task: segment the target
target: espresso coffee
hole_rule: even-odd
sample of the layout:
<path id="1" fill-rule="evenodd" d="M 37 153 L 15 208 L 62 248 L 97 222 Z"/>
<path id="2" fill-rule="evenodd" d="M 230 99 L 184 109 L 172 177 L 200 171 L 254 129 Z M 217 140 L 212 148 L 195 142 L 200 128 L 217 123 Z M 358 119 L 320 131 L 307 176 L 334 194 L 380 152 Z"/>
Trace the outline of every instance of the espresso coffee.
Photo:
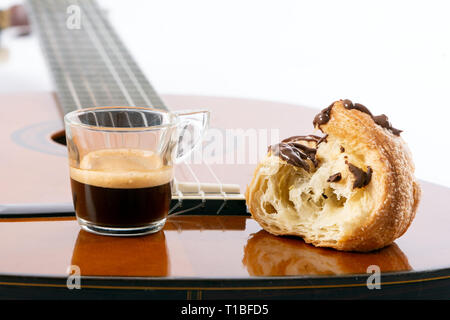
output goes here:
<path id="1" fill-rule="evenodd" d="M 166 217 L 169 209 L 171 193 L 170 183 L 153 187 L 143 188 L 124 189 L 99 187 L 78 182 L 71 178 L 72 191 L 75 209 L 79 218 L 97 225 L 108 227 L 138 227 L 162 220 Z"/>
<path id="2" fill-rule="evenodd" d="M 163 164 L 162 158 L 150 151 L 127 149 L 106 149 L 92 152 L 83 157 L 78 168 L 71 167 L 70 172 L 73 200 L 76 213 L 78 218 L 85 222 L 98 226 L 114 228 L 130 228 L 144 226 L 164 220 L 169 210 L 171 195 L 172 168 Z"/>

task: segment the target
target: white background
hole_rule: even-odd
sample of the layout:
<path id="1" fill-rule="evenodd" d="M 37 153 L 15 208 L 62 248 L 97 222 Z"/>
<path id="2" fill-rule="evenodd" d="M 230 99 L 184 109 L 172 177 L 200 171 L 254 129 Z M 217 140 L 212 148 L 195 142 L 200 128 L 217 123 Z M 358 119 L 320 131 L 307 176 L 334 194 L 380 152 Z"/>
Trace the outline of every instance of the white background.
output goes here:
<path id="1" fill-rule="evenodd" d="M 366 105 L 376 114 L 386 113 L 395 127 L 403 129 L 402 137 L 407 141 L 415 159 L 417 177 L 450 186 L 449 146 L 450 92 L 450 1 L 372 1 L 204 0 L 104 0 L 99 2 L 106 9 L 113 24 L 147 76 L 160 93 L 213 95 L 262 99 L 292 103 L 322 109 L 336 99 L 348 98 Z M 47 70 L 34 38 L 14 38 L 4 34 L 1 42 L 9 51 L 9 60 L 0 64 L 0 83 L 5 84 L 0 87 L 0 93 L 52 90 Z M 0 6 L 19 2 L 0 0 Z"/>

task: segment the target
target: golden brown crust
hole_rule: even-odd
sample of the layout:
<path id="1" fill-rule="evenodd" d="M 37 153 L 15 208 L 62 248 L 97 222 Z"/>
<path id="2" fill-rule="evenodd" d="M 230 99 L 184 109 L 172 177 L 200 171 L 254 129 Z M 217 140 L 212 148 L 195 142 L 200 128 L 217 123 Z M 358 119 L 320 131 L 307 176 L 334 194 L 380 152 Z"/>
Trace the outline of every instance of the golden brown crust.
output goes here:
<path id="1" fill-rule="evenodd" d="M 386 246 L 405 233 L 414 218 L 420 198 L 420 188 L 414 177 L 414 167 L 411 155 L 403 139 L 375 123 L 370 115 L 355 109 L 346 109 L 341 101 L 336 101 L 331 109 L 329 122 L 320 125 L 320 129 L 329 136 L 327 140 L 332 143 L 336 141 L 344 145 L 346 151 L 357 159 L 359 167 L 366 171 L 369 166 L 373 171 L 370 183 L 361 190 L 372 200 L 367 202 L 371 208 L 367 215 L 358 218 L 357 226 L 349 228 L 346 232 L 341 232 L 338 237 L 326 237 L 318 238 L 306 232 L 302 232 L 278 222 L 276 218 L 277 212 L 270 216 L 262 207 L 263 183 L 268 174 L 262 171 L 262 167 L 267 168 L 270 155 L 257 166 L 254 176 L 246 191 L 246 198 L 248 207 L 254 219 L 268 232 L 278 235 L 289 234 L 303 237 L 305 241 L 321 247 L 331 247 L 339 250 L 354 251 L 369 251 Z M 282 188 L 290 188 L 287 184 Z"/>

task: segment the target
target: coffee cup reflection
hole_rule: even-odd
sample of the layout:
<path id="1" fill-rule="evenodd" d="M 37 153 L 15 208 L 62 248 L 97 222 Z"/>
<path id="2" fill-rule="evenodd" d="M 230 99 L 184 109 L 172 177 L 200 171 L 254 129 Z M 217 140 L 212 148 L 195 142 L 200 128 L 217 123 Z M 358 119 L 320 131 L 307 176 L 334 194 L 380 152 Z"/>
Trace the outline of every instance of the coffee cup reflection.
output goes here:
<path id="1" fill-rule="evenodd" d="M 82 276 L 165 276 L 169 275 L 169 261 L 164 231 L 160 231 L 156 233 L 140 237 L 107 237 L 80 230 L 77 238 L 72 257 L 71 264 L 79 267 Z"/>
<path id="2" fill-rule="evenodd" d="M 249 274 L 255 276 L 274 276 L 297 275 L 326 275 L 359 274 L 366 273 L 369 266 L 374 265 L 378 266 L 382 272 L 404 271 L 412 269 L 407 258 L 397 245 L 393 244 L 377 251 L 366 253 L 345 252 L 324 248 L 318 248 L 306 243 L 302 240 L 298 238 L 275 236 L 263 230 L 251 235 L 248 240 L 244 250 L 244 254 L 243 263 L 246 267 Z"/>

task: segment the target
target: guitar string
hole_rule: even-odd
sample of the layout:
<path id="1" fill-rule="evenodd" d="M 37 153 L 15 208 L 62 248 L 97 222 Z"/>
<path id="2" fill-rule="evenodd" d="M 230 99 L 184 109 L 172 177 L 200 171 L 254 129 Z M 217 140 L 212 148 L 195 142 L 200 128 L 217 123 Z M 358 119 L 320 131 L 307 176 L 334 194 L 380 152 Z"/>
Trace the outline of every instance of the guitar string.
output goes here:
<path id="1" fill-rule="evenodd" d="M 92 106 L 98 106 L 99 103 L 95 93 L 91 88 L 91 83 L 89 79 L 86 75 L 86 65 L 80 62 L 80 54 L 72 54 L 78 50 L 75 50 L 80 43 L 79 38 L 80 33 L 75 31 L 70 33 L 70 39 L 68 36 L 68 28 L 54 28 L 55 34 L 59 35 L 58 40 L 65 43 L 60 49 L 62 52 L 64 47 L 67 48 L 66 53 L 69 57 L 65 57 L 66 61 L 66 67 L 70 62 L 69 75 L 75 79 L 78 77 L 81 78 L 81 82 L 92 102 Z M 59 15 L 54 6 L 50 6 L 47 16 L 50 21 L 53 21 L 54 25 L 64 25 L 65 19 L 64 15 Z M 106 134 L 103 134 L 106 146 L 110 149 L 111 145 L 110 135 Z M 92 112 L 96 125 L 96 126 L 100 126 L 96 113 Z M 66 0 L 64 4 L 68 5 L 69 1 Z M 77 81 L 73 84 L 76 85 Z M 112 122 L 114 126 L 114 121 L 112 121 Z M 104 90 L 105 86 L 103 86 Z"/>
<path id="2" fill-rule="evenodd" d="M 81 63 L 73 63 L 73 61 L 64 61 L 68 58 L 61 54 L 64 50 L 60 48 L 60 44 L 53 39 L 59 39 L 59 41 L 64 41 L 67 48 L 71 48 L 67 52 L 74 52 L 72 43 L 76 38 L 76 33 L 72 33 L 71 41 L 66 41 L 67 37 L 63 32 L 67 28 L 52 28 L 49 24 L 58 25 L 64 25 L 64 22 L 58 21 L 58 17 L 62 16 L 62 20 L 65 21 L 65 17 L 61 15 L 58 15 L 54 5 L 50 5 L 46 6 L 44 11 L 39 5 L 37 5 L 30 0 L 30 4 L 33 8 L 35 13 L 33 16 L 36 20 L 36 22 L 40 22 L 41 30 L 43 34 L 40 34 L 44 44 L 47 43 L 51 46 L 48 48 L 52 51 L 54 59 L 57 63 L 59 67 L 55 68 L 49 63 L 50 67 L 59 75 L 62 74 L 73 102 L 77 109 L 82 109 L 82 105 L 81 100 L 77 92 L 75 83 L 71 80 L 75 79 L 75 78 L 70 69 L 64 67 L 69 62 L 71 66 L 76 68 L 81 79 L 81 82 L 85 88 L 94 105 L 98 105 L 94 92 L 91 90 L 88 79 L 85 75 L 84 69 L 80 68 Z M 60 88 L 60 92 L 67 92 L 60 86 L 62 85 L 59 81 L 54 81 L 56 86 Z M 64 95 L 60 97 L 62 103 L 68 105 L 67 99 Z M 48 55 L 46 60 L 52 60 L 48 49 L 43 51 Z M 78 55 L 72 55 L 71 58 L 78 61 Z M 98 121 L 94 113 L 95 120 L 98 125 Z M 110 144 L 109 139 L 107 139 L 107 144 Z M 64 4 L 62 1 L 58 4 Z"/>
<path id="3" fill-rule="evenodd" d="M 111 28 L 107 28 L 106 23 L 103 18 L 99 12 L 98 6 L 94 6 L 92 2 L 88 2 L 88 4 L 93 10 L 87 12 L 94 12 L 97 18 L 96 21 L 102 22 L 96 25 L 102 25 L 99 29 L 103 34 L 102 39 L 105 39 L 110 47 L 114 50 L 113 51 L 135 86 L 137 87 L 138 91 L 144 99 L 148 105 L 153 105 L 143 90 L 142 87 L 131 69 L 128 64 L 127 60 L 123 57 L 121 52 L 118 47 L 115 43 L 111 38 Z M 224 200 L 226 200 L 226 195 L 223 189 L 223 185 L 208 163 L 205 160 L 203 164 L 204 164 L 212 176 L 219 186 L 220 193 L 224 196 Z M 190 165 L 186 162 L 184 162 L 197 184 L 199 192 L 203 197 L 204 193 L 201 189 L 201 184 Z"/>
<path id="4" fill-rule="evenodd" d="M 126 92 L 126 90 L 122 82 L 117 81 L 118 75 L 114 73 L 114 68 L 110 60 L 107 61 L 103 58 L 106 56 L 106 52 L 101 50 L 102 48 L 96 45 L 98 40 L 98 39 L 93 31 L 91 34 L 89 29 L 84 28 L 91 42 L 97 50 L 97 52 L 100 56 L 100 60 L 105 63 L 107 68 L 115 80 L 119 88 L 122 92 L 125 98 L 129 104 L 133 106 L 135 105 L 131 97 L 126 94 L 128 93 L 123 91 L 124 88 Z M 103 135 L 106 139 L 106 145 L 111 148 L 110 136 L 105 133 Z M 108 112 L 109 117 L 111 121 L 113 127 L 116 127 L 112 113 Z M 96 126 L 99 126 L 99 124 L 96 113 L 92 112 L 95 120 Z M 132 127 L 132 124 L 128 114 L 126 112 L 126 116 L 129 126 Z M 87 25 L 92 27 L 87 19 L 83 19 L 87 21 Z M 95 106 L 98 106 L 98 104 L 94 99 L 93 101 Z M 122 144 L 124 143 L 124 138 L 125 137 L 121 136 Z M 76 1 L 76 2 L 81 9 L 81 4 Z M 109 95 L 111 103 L 112 101 L 112 97 L 113 96 Z M 83 9 L 84 12 L 86 13 L 88 11 Z M 71 38 L 73 40 L 73 33 Z M 86 4 L 86 1 L 82 2 Z M 107 87 L 105 84 L 103 87 Z"/>
<path id="5" fill-rule="evenodd" d="M 101 32 L 103 36 L 102 38 L 106 41 L 108 46 L 112 49 L 119 61 L 120 65 L 122 66 L 141 96 L 144 100 L 147 106 L 153 106 L 153 104 L 150 100 L 137 79 L 135 75 L 130 68 L 128 64 L 124 58 L 118 47 L 111 38 L 111 31 L 105 33 L 105 29 L 102 16 L 97 11 L 92 4 L 92 2 L 88 1 L 87 4 L 92 10 L 87 10 L 86 12 L 94 13 L 95 17 L 91 18 L 95 21 L 99 21 L 102 23 L 97 23 L 97 26 L 101 26 L 97 30 Z"/>
<path id="6" fill-rule="evenodd" d="M 112 49 L 111 51 L 115 53 L 115 57 L 119 60 L 121 66 L 123 67 L 135 86 L 137 87 L 140 94 L 144 99 L 147 106 L 153 106 L 152 102 L 149 99 L 143 90 L 140 84 L 126 62 L 116 44 L 112 41 L 109 33 L 105 31 L 101 24 L 96 23 L 97 30 L 102 33 L 103 37 L 101 38 L 107 41 L 107 45 Z M 91 1 L 85 1 L 84 3 L 89 6 L 91 10 L 85 10 L 87 16 L 89 12 L 94 14 L 97 16 L 91 18 L 93 22 L 92 25 L 96 25 L 94 21 L 103 21 L 101 14 L 96 12 L 98 11 L 94 7 Z M 144 125 L 148 127 L 148 122 L 143 112 L 140 112 Z M 131 128 L 132 124 L 128 114 L 126 114 L 127 120 Z M 140 145 L 141 135 L 137 134 L 138 139 L 137 144 Z M 133 105 L 136 106 L 136 104 L 133 100 Z M 123 89 L 127 90 L 125 85 Z"/>
<path id="7" fill-rule="evenodd" d="M 76 40 L 78 33 L 73 31 L 72 36 L 69 42 L 64 31 L 68 28 L 54 28 L 55 37 L 56 36 L 60 42 L 64 42 L 64 46 L 70 50 L 66 50 L 66 55 L 70 55 L 68 57 L 63 55 L 65 61 L 64 65 L 68 65 L 70 62 L 70 68 L 66 69 L 71 77 L 75 80 L 77 75 L 81 80 L 81 83 L 85 89 L 93 103 L 93 105 L 98 105 L 97 100 L 94 93 L 90 88 L 89 79 L 85 75 L 85 69 L 79 66 L 83 65 L 79 61 L 79 54 L 73 54 L 73 52 L 76 52 L 73 44 Z M 57 14 L 54 7 L 51 7 L 47 14 L 47 18 L 55 25 L 59 25 L 63 21 L 58 21 L 66 17 Z M 75 88 L 78 82 L 74 80 L 74 86 Z M 57 47 L 60 47 L 59 42 Z M 81 101 L 83 95 L 81 95 Z"/>
<path id="8" fill-rule="evenodd" d="M 111 62 L 109 59 L 106 63 L 109 70 L 113 76 L 122 92 L 129 105 L 136 106 L 134 101 L 122 81 L 118 82 L 117 80 L 118 76 L 118 72 L 116 78 L 111 70 L 115 71 L 115 66 L 110 62 L 108 66 L 108 61 Z M 95 32 L 88 32 L 88 36 L 90 33 L 90 39 L 92 43 L 97 49 L 101 57 L 103 62 L 106 62 L 103 58 L 106 54 L 106 50 L 103 51 L 103 46 L 95 35 Z M 125 114 L 129 127 L 134 127 L 128 113 Z M 88 28 L 91 27 L 94 31 L 93 25 L 90 21 L 85 19 Z M 114 120 L 110 112 L 109 114 L 113 127 L 115 127 Z M 143 119 L 144 124 L 148 123 L 146 119 L 143 114 L 144 113 L 140 113 Z M 89 10 L 84 10 L 85 16 L 89 19 L 88 14 Z M 137 140 L 137 144 L 140 145 L 140 136 L 141 135 L 137 134 L 138 139 Z M 82 4 L 88 4 L 91 2 L 85 0 Z M 124 142 L 124 138 L 125 137 L 121 136 L 122 140 L 122 145 Z M 75 2 L 79 5 L 81 4 L 78 1 Z M 97 19 L 91 19 L 94 21 Z M 100 52 L 99 48 L 102 49 Z"/>
<path id="9" fill-rule="evenodd" d="M 98 17 L 94 20 L 99 22 L 100 30 L 102 31 L 109 46 L 114 48 L 112 51 L 118 59 L 140 94 L 146 102 L 146 106 L 151 106 L 168 110 L 152 86 L 150 82 L 146 81 L 141 84 L 138 80 L 138 77 L 145 79 L 144 75 L 137 66 L 136 62 L 132 59 L 127 50 L 121 43 L 118 36 L 115 31 L 105 18 L 103 13 L 96 1 L 89 1 L 88 4 L 93 10 L 87 11 L 96 15 Z M 148 87 L 146 92 L 143 88 L 144 85 Z"/>
<path id="10" fill-rule="evenodd" d="M 52 56 L 51 53 L 53 53 L 53 57 L 57 64 L 59 68 L 55 68 L 50 62 L 49 64 L 53 71 L 62 73 L 65 82 L 69 92 L 77 109 L 81 109 L 82 108 L 80 100 L 71 77 L 67 70 L 64 66 L 63 57 L 58 50 L 58 43 L 53 39 L 56 39 L 55 29 L 58 28 L 52 28 L 47 21 L 51 21 L 48 17 L 51 9 L 47 7 L 43 9 L 38 5 L 31 1 L 30 3 L 33 8 L 35 13 L 32 17 L 39 23 L 41 27 L 39 30 L 42 41 L 44 45 L 48 50 L 44 50 L 48 61 L 52 60 Z M 61 87 L 62 83 L 55 80 L 54 78 L 54 85 L 64 92 L 64 88 Z"/>
<path id="11" fill-rule="evenodd" d="M 44 28 L 40 28 L 41 36 L 44 45 L 53 52 L 53 57 L 56 61 L 59 66 L 58 70 L 60 70 L 67 86 L 70 94 L 72 97 L 77 109 L 81 109 L 81 104 L 78 96 L 75 90 L 71 79 L 68 75 L 63 65 L 61 56 L 56 48 L 54 38 L 53 29 L 49 27 L 47 23 L 47 19 L 43 18 L 46 14 L 48 10 L 41 10 L 38 4 L 32 1 L 31 0 L 31 4 L 35 13 L 33 16 L 36 20 Z M 47 56 L 47 60 L 51 60 L 51 58 L 49 50 L 44 50 Z M 54 81 L 56 86 L 62 89 L 60 84 L 56 81 Z M 50 67 L 54 70 L 54 66 L 49 63 Z M 53 36 L 50 36 L 50 33 L 53 34 Z M 45 33 L 48 36 L 44 36 Z"/>
<path id="12" fill-rule="evenodd" d="M 105 39 L 112 51 L 118 59 L 123 68 L 125 69 L 132 82 L 137 89 L 148 105 L 152 106 L 153 105 L 143 90 L 142 87 L 128 64 L 127 60 L 123 56 L 121 52 L 118 47 L 111 38 L 110 29 L 105 26 L 105 22 L 101 15 L 98 11 L 98 7 L 94 8 L 92 2 L 88 1 L 87 4 L 93 10 L 88 10 L 87 13 L 95 13 L 96 18 L 91 17 L 92 20 L 100 22 L 96 24 L 96 25 L 103 35 L 102 39 Z M 220 207 L 218 213 L 223 208 L 226 202 L 226 194 L 223 190 L 223 185 L 208 163 L 204 161 L 204 165 L 206 166 L 213 177 L 218 184 L 220 192 L 224 198 L 224 204 Z M 196 182 L 198 187 L 198 191 L 202 198 L 202 202 L 206 201 L 205 200 L 205 193 L 201 188 L 201 184 L 198 178 L 193 170 L 190 165 L 186 162 L 184 162 L 190 173 Z M 178 184 L 176 183 L 176 190 L 179 194 L 181 192 L 178 188 Z M 110 30 L 109 32 L 106 31 Z"/>
<path id="13" fill-rule="evenodd" d="M 135 106 L 134 102 L 127 90 L 115 68 L 104 48 L 97 36 L 91 23 L 89 18 L 86 10 L 83 15 L 83 17 L 88 17 L 88 18 L 83 19 L 84 24 L 86 32 L 91 42 L 94 46 L 101 57 L 107 68 L 110 72 L 120 89 L 127 102 L 131 106 Z M 80 8 L 83 6 L 77 1 L 75 2 L 79 4 Z"/>
<path id="14" fill-rule="evenodd" d="M 193 210 L 199 207 L 204 205 L 205 201 L 205 195 L 203 190 L 201 190 L 201 185 L 195 173 L 189 165 L 189 164 L 185 163 L 191 175 L 194 179 L 199 187 L 200 194 L 202 198 L 202 203 L 197 206 L 191 208 L 183 211 L 182 212 Z M 117 46 L 115 46 L 112 51 L 115 53 L 116 57 L 120 57 L 119 60 L 122 65 L 124 69 L 128 70 L 128 75 L 133 74 L 127 63 L 123 58 L 118 50 Z M 178 181 L 174 178 L 175 191 L 179 197 L 179 201 L 176 206 L 176 207 L 181 206 L 181 201 L 183 198 L 183 193 L 179 189 Z M 96 36 L 90 37 L 91 41 L 97 41 L 97 44 L 93 44 L 98 48 L 102 48 L 102 52 L 107 52 L 103 48 L 103 46 Z M 102 21 L 100 17 L 97 18 L 99 19 L 95 19 L 89 15 L 87 10 L 85 16 L 96 21 Z M 151 107 L 152 105 L 148 98 L 145 94 L 147 104 L 148 103 Z M 94 22 L 91 25 L 90 20 L 87 25 L 88 27 L 93 28 Z M 102 30 L 103 34 L 108 38 L 108 36 L 100 26 L 99 30 Z M 121 86 L 126 92 L 127 90 L 125 86 Z M 135 76 L 131 78 L 137 81 Z M 130 100 L 132 96 L 128 95 Z M 93 34 L 92 30 L 89 34 Z M 114 68 L 114 67 L 111 63 L 111 67 Z M 137 90 L 142 93 L 142 90 Z M 135 105 L 132 100 L 132 105 Z M 135 81 L 132 82 L 136 85 Z M 175 214 L 181 213 L 180 211 Z M 138 86 L 142 89 L 142 87 Z"/>
<path id="15" fill-rule="evenodd" d="M 87 84 L 86 88 L 92 99 L 94 106 L 107 105 L 112 105 L 114 100 L 113 99 L 112 94 L 105 82 L 105 78 L 102 72 L 97 73 L 95 69 L 93 70 L 90 68 L 98 66 L 96 64 L 92 65 L 86 65 L 87 61 L 92 61 L 89 56 L 89 54 L 93 55 L 93 51 L 87 52 L 85 51 L 83 58 L 86 62 L 84 64 L 80 63 L 77 64 L 77 67 L 82 66 L 82 76 L 89 84 L 89 77 L 84 77 L 86 71 L 89 73 L 93 81 L 97 80 L 95 83 L 100 86 L 102 90 L 97 90 L 98 97 L 96 99 L 94 90 L 91 90 L 91 86 Z M 68 28 L 59 28 L 65 30 L 66 30 L 66 37 L 63 38 L 66 40 L 70 38 L 70 41 L 66 41 L 66 45 L 67 44 L 73 48 L 78 46 L 82 47 L 84 43 L 83 33 L 79 30 L 70 30 L 71 33 L 69 38 L 67 35 Z M 59 15 L 61 18 L 60 24 L 64 25 L 66 17 L 67 16 Z M 66 0 L 64 4 L 66 8 L 74 2 L 72 1 Z M 99 60 L 99 55 L 97 52 L 93 61 Z M 107 103 L 101 93 L 106 94 Z M 78 58 L 78 54 L 73 55 Z M 78 50 L 72 50 L 76 52 Z M 74 45 L 71 43 L 74 42 Z"/>
<path id="16" fill-rule="evenodd" d="M 84 86 L 94 106 L 100 106 L 98 100 L 94 91 L 91 87 L 91 83 L 86 75 L 90 66 L 82 63 L 79 58 L 80 54 L 72 54 L 74 60 L 72 64 L 78 70 Z M 83 44 L 83 39 L 78 36 L 82 34 L 76 30 L 70 30 L 67 28 L 56 28 L 62 32 L 62 30 L 66 30 L 65 34 L 61 37 L 64 41 L 66 48 L 69 48 L 68 53 L 77 52 L 76 47 Z M 110 101 L 112 102 L 112 98 L 108 88 L 104 83 L 104 81 L 101 82 L 103 90 L 107 95 Z M 58 21 L 60 25 L 64 25 L 66 17 L 62 15 L 58 15 L 54 10 L 54 6 L 52 6 L 53 12 L 55 17 L 59 16 L 61 21 Z M 111 142 L 110 135 L 104 133 L 105 143 L 107 148 L 111 148 Z M 95 120 L 96 126 L 100 125 L 96 113 L 92 112 L 92 114 Z M 114 120 L 110 112 L 108 112 L 111 122 L 113 127 L 115 127 Z M 85 61 L 89 61 L 87 52 L 83 57 Z M 67 8 L 71 2 L 66 0 L 65 4 Z M 70 32 L 70 37 L 68 36 L 68 32 Z M 92 70 L 90 70 L 91 74 L 92 76 Z M 96 92 L 99 94 L 101 92 Z"/>
<path id="17" fill-rule="evenodd" d="M 226 198 L 228 197 L 226 193 L 223 189 L 223 185 L 221 181 L 219 180 L 217 176 L 212 169 L 209 164 L 205 161 L 206 166 L 210 172 L 210 173 L 214 178 L 216 182 L 219 186 L 219 191 L 222 195 L 224 199 L 224 200 L 222 204 L 217 211 L 216 214 L 219 214 L 225 206 L 227 202 L 228 199 Z"/>
<path id="18" fill-rule="evenodd" d="M 87 19 L 87 33 L 92 43 L 93 43 L 101 57 L 103 62 L 107 64 L 108 69 L 121 90 L 124 96 L 131 105 L 135 105 L 125 86 L 120 79 L 106 53 L 96 35 L 89 28 L 93 29 L 92 24 Z M 57 51 L 52 37 L 49 34 L 48 37 L 57 61 L 63 74 L 70 93 L 78 109 L 80 109 L 81 105 L 80 101 L 70 77 L 62 66 L 61 57 Z M 227 196 L 223 192 L 222 184 L 214 173 L 209 164 L 205 163 L 208 169 L 214 178 L 219 183 L 221 195 Z M 196 181 L 198 186 L 200 186 L 200 182 L 189 164 L 185 162 L 186 165 L 192 176 Z M 174 178 L 176 192 L 181 199 L 182 197 L 182 193 L 178 188 L 178 184 Z M 86 89 L 93 93 L 90 89 L 89 84 L 85 82 Z M 136 87 L 137 77 L 129 77 L 135 80 L 133 81 Z M 46 31 L 51 30 L 45 21 Z M 96 103 L 94 96 L 91 93 L 90 98 Z M 120 62 L 126 64 L 126 61 L 121 57 Z M 128 75 L 130 76 L 131 71 L 128 67 Z M 142 90 L 137 89 L 142 95 Z M 143 115 L 144 122 L 146 123 L 146 119 Z M 52 31 L 49 32 L 54 35 Z M 117 56 L 117 51 L 115 51 L 115 52 Z M 97 118 L 95 122 L 98 122 Z M 139 85 L 141 89 L 143 88 Z M 111 98 L 110 93 L 109 96 Z"/>
<path id="19" fill-rule="evenodd" d="M 116 45 L 112 40 L 109 32 L 104 32 L 105 29 L 104 26 L 105 23 L 101 16 L 98 12 L 98 10 L 92 10 L 97 14 L 98 20 L 103 22 L 103 28 L 100 28 L 102 31 L 105 37 L 104 37 L 113 49 L 113 52 L 117 53 L 120 62 L 125 69 L 135 85 L 138 89 L 139 93 L 143 96 L 147 104 L 151 105 L 151 102 L 149 101 L 147 96 L 143 90 L 140 84 L 129 67 L 127 61 L 123 57 L 120 51 Z M 220 193 L 224 196 L 224 199 L 226 199 L 226 195 L 223 189 L 223 185 L 208 163 L 204 161 L 204 164 L 208 169 L 212 176 L 219 186 Z M 204 195 L 203 189 L 202 191 L 200 182 L 189 164 L 185 162 L 186 165 L 191 174 L 194 178 L 197 183 L 198 191 L 203 197 Z M 91 6 L 92 8 L 92 4 L 90 2 Z M 219 211 L 222 209 L 220 207 Z"/>

